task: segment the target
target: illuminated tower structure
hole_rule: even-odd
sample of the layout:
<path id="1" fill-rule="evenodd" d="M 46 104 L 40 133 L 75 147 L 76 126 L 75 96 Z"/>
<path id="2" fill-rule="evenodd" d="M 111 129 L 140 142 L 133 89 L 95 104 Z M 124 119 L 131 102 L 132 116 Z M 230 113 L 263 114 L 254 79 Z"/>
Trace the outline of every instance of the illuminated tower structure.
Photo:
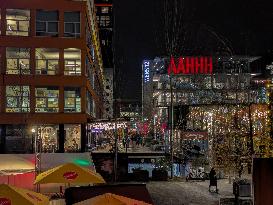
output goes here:
<path id="1" fill-rule="evenodd" d="M 105 98 L 105 102 L 104 106 L 105 108 L 105 112 L 103 117 L 106 119 L 112 118 L 113 116 L 113 94 L 114 90 L 113 85 L 114 78 L 113 57 L 113 45 L 112 41 L 113 37 L 113 7 L 112 0 L 95 0 L 96 11 L 97 21 L 99 31 L 100 45 L 101 49 L 104 68 L 104 80 Z"/>

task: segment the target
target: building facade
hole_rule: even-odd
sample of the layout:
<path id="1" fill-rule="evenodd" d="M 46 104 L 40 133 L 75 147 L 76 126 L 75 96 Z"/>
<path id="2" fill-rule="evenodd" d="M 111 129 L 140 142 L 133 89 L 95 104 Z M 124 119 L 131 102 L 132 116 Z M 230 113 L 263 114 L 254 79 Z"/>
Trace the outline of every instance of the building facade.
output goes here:
<path id="1" fill-rule="evenodd" d="M 100 43 L 102 55 L 104 70 L 104 76 L 105 76 L 104 80 L 105 98 L 105 102 L 104 106 L 105 108 L 105 112 L 103 118 L 107 119 L 112 118 L 113 118 L 113 109 L 114 85 L 114 77 L 113 54 L 113 45 L 112 41 L 113 37 L 113 7 L 112 0 L 95 0 L 97 22 L 99 30 Z"/>
<path id="2" fill-rule="evenodd" d="M 102 117 L 103 109 L 103 67 L 97 27 L 95 17 L 95 10 L 93 1 L 52 0 L 10 0 L 1 2 L 0 9 L 1 14 L 0 57 L 1 72 L 0 77 L 0 113 L 0 153 L 30 153 L 34 151 L 34 139 L 37 135 L 41 138 L 42 152 L 77 152 L 84 151 L 87 143 L 87 135 L 86 124 L 94 119 Z"/>
<path id="3" fill-rule="evenodd" d="M 143 89 L 143 96 L 142 106 L 143 120 L 149 122 L 154 131 L 156 140 L 164 143 L 168 152 L 172 140 L 174 154 L 185 159 L 187 151 L 196 146 L 207 156 L 213 154 L 208 150 L 214 150 L 214 161 L 221 154 L 216 151 L 222 146 L 231 153 L 235 155 L 239 144 L 240 146 L 250 150 L 245 152 L 246 155 L 250 153 L 261 153 L 263 148 L 270 145 L 270 122 L 269 94 L 268 90 L 269 84 L 268 80 L 260 78 L 261 74 L 266 69 L 259 62 L 259 57 L 239 56 L 199 57 L 201 56 L 184 56 L 177 58 L 157 58 L 153 60 L 144 60 L 142 65 L 143 71 Z M 237 142 L 234 144 L 225 142 Z M 171 129 L 173 132 L 171 140 Z"/>

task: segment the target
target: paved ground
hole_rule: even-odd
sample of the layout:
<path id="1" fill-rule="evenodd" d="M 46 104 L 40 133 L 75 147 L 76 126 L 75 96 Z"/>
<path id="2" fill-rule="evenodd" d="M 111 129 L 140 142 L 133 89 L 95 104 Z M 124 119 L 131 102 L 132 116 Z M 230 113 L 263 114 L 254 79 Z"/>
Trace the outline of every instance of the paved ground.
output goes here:
<path id="1" fill-rule="evenodd" d="M 167 182 L 148 182 L 147 186 L 152 198 L 155 205 L 215 205 L 219 203 L 219 198 L 222 197 L 232 196 L 232 184 L 228 184 L 228 180 L 218 180 L 218 184 L 219 194 L 213 193 L 208 192 L 208 187 L 209 183 L 208 181 L 202 182 L 192 182 L 194 181 L 189 182 L 181 181 L 182 182 L 177 181 Z"/>

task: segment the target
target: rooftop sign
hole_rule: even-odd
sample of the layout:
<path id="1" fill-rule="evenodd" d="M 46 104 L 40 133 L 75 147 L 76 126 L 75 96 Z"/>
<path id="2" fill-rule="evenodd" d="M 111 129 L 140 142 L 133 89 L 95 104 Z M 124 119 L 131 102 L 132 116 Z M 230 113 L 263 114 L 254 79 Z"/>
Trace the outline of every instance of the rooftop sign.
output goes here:
<path id="1" fill-rule="evenodd" d="M 179 57 L 177 60 L 173 57 L 171 57 L 170 62 L 168 68 L 168 74 L 211 74 L 213 70 L 213 64 L 212 57 Z"/>

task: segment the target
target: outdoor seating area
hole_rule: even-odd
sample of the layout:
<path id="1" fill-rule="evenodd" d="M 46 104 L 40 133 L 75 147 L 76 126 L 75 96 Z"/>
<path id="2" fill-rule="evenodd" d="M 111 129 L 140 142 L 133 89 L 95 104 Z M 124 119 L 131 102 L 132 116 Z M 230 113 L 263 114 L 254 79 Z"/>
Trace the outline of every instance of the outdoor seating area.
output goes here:
<path id="1" fill-rule="evenodd" d="M 18 188 L 18 187 L 7 184 L 0 184 L 0 204 L 7 205 L 65 205 L 67 201 L 64 197 L 68 195 L 65 191 L 71 188 L 81 188 L 81 185 L 90 189 L 90 190 L 100 184 L 106 184 L 106 183 L 102 176 L 98 173 L 88 168 L 80 166 L 74 163 L 66 163 L 61 165 L 47 170 L 39 174 L 35 178 L 34 185 L 37 191 L 35 192 L 29 189 Z M 141 205 L 147 205 L 151 204 L 132 198 L 125 195 L 119 195 L 115 193 L 111 193 L 106 187 L 106 190 L 95 196 L 88 198 L 84 197 L 79 201 L 72 204 L 85 205 L 105 205 L 109 204 L 114 205 L 130 205 L 134 204 Z M 58 192 L 45 192 L 40 189 L 44 188 L 40 185 L 44 185 L 47 184 L 58 184 L 60 188 Z M 77 194 L 80 195 L 80 190 Z M 102 187 L 100 185 L 100 190 Z"/>

